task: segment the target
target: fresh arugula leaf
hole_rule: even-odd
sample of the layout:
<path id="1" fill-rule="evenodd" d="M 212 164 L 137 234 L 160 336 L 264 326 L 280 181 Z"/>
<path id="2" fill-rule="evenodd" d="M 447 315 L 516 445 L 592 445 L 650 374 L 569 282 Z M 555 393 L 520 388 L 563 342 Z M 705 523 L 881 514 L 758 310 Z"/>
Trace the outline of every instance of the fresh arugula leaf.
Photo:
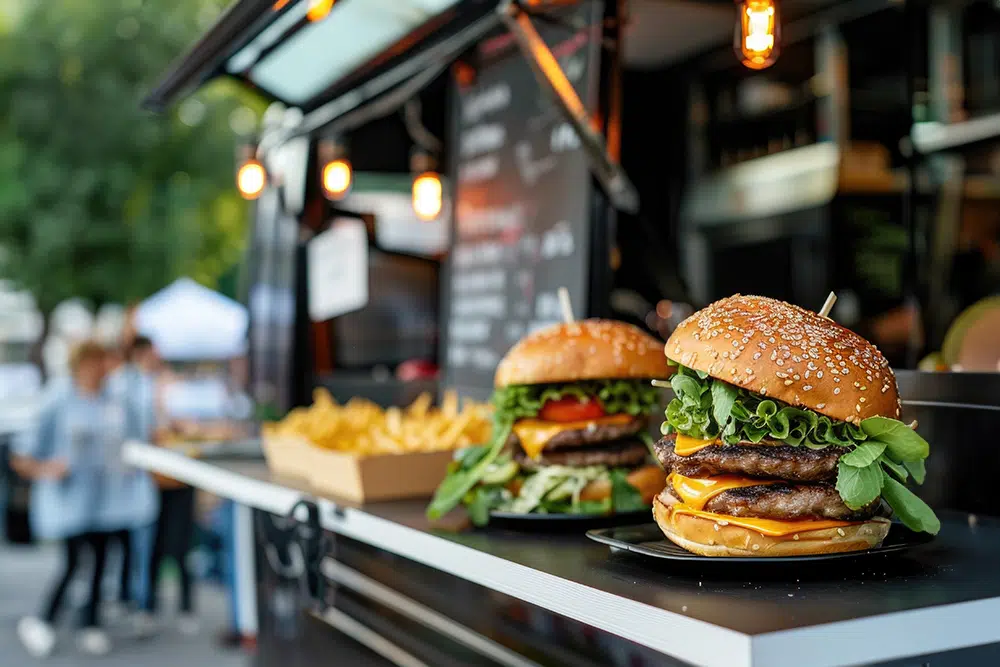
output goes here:
<path id="1" fill-rule="evenodd" d="M 570 509 L 573 514 L 597 515 L 602 515 L 610 513 L 612 506 L 612 501 L 610 497 L 599 500 L 580 501 Z"/>
<path id="2" fill-rule="evenodd" d="M 912 530 L 936 535 L 940 529 L 940 522 L 930 507 L 910 490 L 890 475 L 883 472 L 883 486 L 882 493 L 883 497 L 903 523 Z"/>
<path id="3" fill-rule="evenodd" d="M 611 501 L 613 509 L 617 513 L 633 511 L 645 509 L 650 506 L 644 501 L 639 491 L 627 481 L 627 471 L 620 469 L 614 469 L 610 471 L 610 477 L 612 485 Z"/>
<path id="4" fill-rule="evenodd" d="M 711 389 L 713 416 L 720 429 L 725 429 L 729 422 L 730 418 L 738 393 L 736 387 L 723 382 L 712 382 Z"/>
<path id="5" fill-rule="evenodd" d="M 495 486 L 485 486 L 474 489 L 471 502 L 466 503 L 466 508 L 471 521 L 475 525 L 481 527 L 487 525 L 489 521 L 491 511 L 502 503 L 504 499 L 504 491 L 503 487 Z"/>
<path id="6" fill-rule="evenodd" d="M 898 480 L 905 482 L 909 477 L 909 472 L 903 465 L 891 460 L 884 452 L 879 458 L 881 465 L 896 476 Z"/>
<path id="7" fill-rule="evenodd" d="M 913 430 L 900 421 L 883 417 L 871 417 L 861 421 L 861 427 L 869 438 L 886 443 L 888 449 L 896 460 L 903 462 L 919 461 L 926 458 L 929 453 L 929 444 Z"/>
<path id="8" fill-rule="evenodd" d="M 905 461 L 903 465 L 910 473 L 917 484 L 923 484 L 926 476 L 925 460 L 918 460 L 916 461 Z"/>
<path id="9" fill-rule="evenodd" d="M 493 430 L 493 440 L 485 454 L 478 458 L 474 464 L 449 473 L 438 487 L 426 511 L 427 517 L 433 520 L 439 519 L 446 513 L 458 505 L 469 491 L 478 483 L 488 467 L 500 454 L 512 429 L 512 423 L 508 422 Z"/>
<path id="10" fill-rule="evenodd" d="M 862 468 L 850 466 L 840 461 L 838 465 L 838 473 L 836 488 L 844 502 L 850 509 L 857 510 L 867 506 L 878 498 L 881 492 L 884 477 L 881 469 L 877 463 Z"/>
<path id="11" fill-rule="evenodd" d="M 886 443 L 877 441 L 868 441 L 859 445 L 852 451 L 841 456 L 839 462 L 849 466 L 860 468 L 867 467 L 880 458 L 886 448 Z"/>

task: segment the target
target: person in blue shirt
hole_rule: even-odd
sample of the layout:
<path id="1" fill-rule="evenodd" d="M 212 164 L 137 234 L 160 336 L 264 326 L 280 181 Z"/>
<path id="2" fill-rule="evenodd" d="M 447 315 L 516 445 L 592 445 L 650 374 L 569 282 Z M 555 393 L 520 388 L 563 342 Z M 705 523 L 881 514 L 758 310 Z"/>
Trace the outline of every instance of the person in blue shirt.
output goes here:
<path id="1" fill-rule="evenodd" d="M 138 420 L 138 438 L 145 443 L 153 442 L 156 426 L 157 399 L 156 398 L 160 359 L 153 341 L 145 336 L 136 336 L 128 348 L 126 364 L 113 371 L 108 378 L 107 389 L 110 396 L 131 406 Z M 155 531 L 155 516 L 148 524 L 121 531 L 114 536 L 121 546 L 121 572 L 119 601 L 126 609 L 135 603 L 141 609 L 146 603 L 148 574 Z"/>
<path id="2" fill-rule="evenodd" d="M 33 435 L 20 442 L 11 464 L 21 476 L 34 481 L 30 513 L 33 533 L 41 539 L 62 541 L 65 558 L 64 568 L 46 599 L 40 616 L 20 619 L 16 633 L 27 651 L 38 658 L 49 655 L 57 643 L 53 627 L 65 605 L 66 593 L 86 553 L 90 551 L 93 570 L 80 624 L 79 648 L 86 653 L 101 655 L 110 651 L 110 641 L 101 628 L 99 615 L 102 593 L 102 582 L 110 534 L 152 521 L 156 511 L 156 495 L 149 474 L 126 467 L 121 455 L 124 442 L 139 435 L 139 421 L 129 405 L 114 400 L 103 390 L 106 371 L 104 349 L 95 342 L 83 342 L 71 353 L 72 382 L 49 395 Z"/>

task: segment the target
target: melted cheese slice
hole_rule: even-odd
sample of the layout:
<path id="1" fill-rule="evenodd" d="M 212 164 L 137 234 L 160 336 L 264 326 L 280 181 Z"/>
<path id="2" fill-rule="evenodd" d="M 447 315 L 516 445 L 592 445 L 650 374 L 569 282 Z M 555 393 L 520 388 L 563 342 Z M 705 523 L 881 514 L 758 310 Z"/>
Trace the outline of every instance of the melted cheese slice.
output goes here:
<path id="1" fill-rule="evenodd" d="M 718 439 L 701 440 L 680 434 L 678 434 L 675 440 L 674 449 L 675 454 L 679 456 L 689 456 L 707 447 L 721 443 Z"/>
<path id="2" fill-rule="evenodd" d="M 737 475 L 722 475 L 704 478 L 691 478 L 673 472 L 668 479 L 674 491 L 684 505 L 696 510 L 703 510 L 709 500 L 722 492 L 732 489 L 777 483 L 777 480 L 766 480 L 754 479 Z"/>
<path id="3" fill-rule="evenodd" d="M 715 521 L 722 525 L 733 525 L 745 528 L 765 535 L 779 537 L 808 531 L 849 526 L 852 522 L 832 520 L 802 520 L 792 521 L 752 518 L 744 518 L 701 511 L 682 505 L 674 505 L 671 509 L 671 518 L 683 514 L 704 518 Z"/>
<path id="4" fill-rule="evenodd" d="M 559 433 L 566 431 L 584 430 L 603 425 L 624 425 L 629 423 L 635 418 L 629 415 L 622 414 L 602 417 L 597 419 L 583 421 L 565 422 L 554 422 L 535 419 L 522 419 L 514 424 L 513 431 L 517 436 L 524 451 L 531 459 L 537 459 L 548 442 Z"/>

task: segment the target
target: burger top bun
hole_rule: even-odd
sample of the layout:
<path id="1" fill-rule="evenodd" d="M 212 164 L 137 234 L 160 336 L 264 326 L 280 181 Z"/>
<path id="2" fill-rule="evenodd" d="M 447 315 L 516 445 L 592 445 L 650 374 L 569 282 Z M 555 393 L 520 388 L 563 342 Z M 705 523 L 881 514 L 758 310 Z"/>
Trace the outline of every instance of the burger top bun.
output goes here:
<path id="1" fill-rule="evenodd" d="M 800 307 L 767 297 L 736 295 L 716 302 L 695 313 L 678 326 L 665 345 L 666 356 L 676 362 L 742 388 L 795 406 L 807 408 L 837 420 L 856 423 L 873 415 L 899 419 L 900 405 L 895 377 L 887 361 L 876 346 L 830 319 Z"/>
<path id="2" fill-rule="evenodd" d="M 510 385 L 556 383 L 564 383 L 596 379 L 646 379 L 667 377 L 671 371 L 662 353 L 662 343 L 633 325 L 610 320 L 593 319 L 576 322 L 559 324 L 541 329 L 522 338 L 499 363 L 495 376 L 495 387 L 500 388 Z"/>

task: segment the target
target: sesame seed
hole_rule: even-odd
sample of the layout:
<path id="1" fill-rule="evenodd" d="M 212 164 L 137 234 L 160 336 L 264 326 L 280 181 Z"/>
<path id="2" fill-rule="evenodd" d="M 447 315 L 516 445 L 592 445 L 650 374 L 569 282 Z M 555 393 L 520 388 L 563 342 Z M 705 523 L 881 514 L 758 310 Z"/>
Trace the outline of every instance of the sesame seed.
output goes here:
<path id="1" fill-rule="evenodd" d="M 797 381 L 801 379 L 800 375 L 796 374 L 794 376 L 793 374 L 793 379 Z"/>
<path id="2" fill-rule="evenodd" d="M 888 385 L 881 387 L 881 392 L 884 393 L 889 389 Z"/>
<path id="3" fill-rule="evenodd" d="M 785 380 L 784 383 L 785 386 L 789 386 L 793 384 L 793 381 L 791 380 Z"/>
<path id="4" fill-rule="evenodd" d="M 834 390 L 834 394 L 836 395 L 840 394 L 841 389 L 839 387 L 835 387 Z"/>
<path id="5" fill-rule="evenodd" d="M 856 404 L 855 409 L 856 412 L 860 413 L 861 406 L 859 405 L 861 404 Z"/>
<path id="6" fill-rule="evenodd" d="M 729 524 L 729 522 L 725 520 L 722 520 L 718 522 L 718 525 L 724 526 L 728 526 Z"/>
<path id="7" fill-rule="evenodd" d="M 860 403 L 863 403 L 867 400 L 863 397 L 860 397 L 859 400 Z"/>
<path id="8" fill-rule="evenodd" d="M 794 534 L 792 539 L 798 541 L 800 539 L 799 534 Z"/>
<path id="9" fill-rule="evenodd" d="M 719 525 L 718 524 L 714 524 L 714 530 L 718 532 L 719 531 L 721 530 Z"/>
<path id="10" fill-rule="evenodd" d="M 754 544 L 753 543 L 752 548 L 754 551 L 758 551 L 760 549 L 760 545 L 758 544 Z"/>
<path id="11" fill-rule="evenodd" d="M 777 361 L 776 359 L 776 364 L 780 366 L 781 366 L 784 364 L 783 360 L 779 359 Z"/>
<path id="12" fill-rule="evenodd" d="M 862 386 L 860 387 L 861 391 L 865 391 L 867 390 L 867 386 Z"/>
<path id="13" fill-rule="evenodd" d="M 817 371 L 816 376 L 817 378 L 822 379 L 823 375 L 824 375 L 823 371 Z"/>
<path id="14" fill-rule="evenodd" d="M 821 403 L 817 405 L 817 409 L 822 409 L 826 407 L 826 405 L 825 403 Z"/>
<path id="15" fill-rule="evenodd" d="M 837 531 L 838 535 L 842 536 L 842 537 L 846 535 L 845 531 L 841 528 L 837 528 Z"/>
<path id="16" fill-rule="evenodd" d="M 810 391 L 812 388 L 812 386 L 810 385 L 805 385 L 803 388 L 804 391 Z"/>

